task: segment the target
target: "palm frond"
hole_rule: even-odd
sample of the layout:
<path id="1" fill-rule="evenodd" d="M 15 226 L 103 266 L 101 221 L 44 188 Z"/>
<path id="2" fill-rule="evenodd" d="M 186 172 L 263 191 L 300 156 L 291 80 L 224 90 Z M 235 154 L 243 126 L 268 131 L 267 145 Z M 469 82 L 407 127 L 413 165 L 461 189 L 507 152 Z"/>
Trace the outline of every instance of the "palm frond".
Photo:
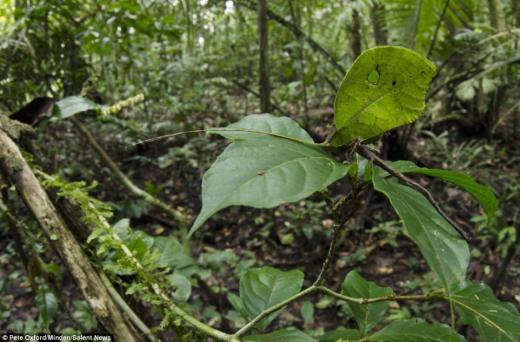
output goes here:
<path id="1" fill-rule="evenodd" d="M 420 52 L 425 53 L 429 48 L 433 39 L 441 40 L 451 36 L 458 30 L 468 26 L 472 19 L 476 7 L 475 0 L 385 0 L 386 10 L 386 19 L 391 27 L 398 28 L 391 33 L 391 38 L 393 42 L 413 48 Z M 439 32 L 435 29 L 440 21 L 441 26 Z M 449 1 L 445 12 L 446 1 Z"/>

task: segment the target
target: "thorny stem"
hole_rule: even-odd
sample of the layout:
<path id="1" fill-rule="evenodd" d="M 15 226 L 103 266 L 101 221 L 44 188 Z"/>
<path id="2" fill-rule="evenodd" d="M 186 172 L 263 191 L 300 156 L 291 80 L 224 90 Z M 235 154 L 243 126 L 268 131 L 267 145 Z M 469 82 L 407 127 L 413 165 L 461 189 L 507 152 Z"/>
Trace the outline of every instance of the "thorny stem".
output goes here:
<path id="1" fill-rule="evenodd" d="M 369 160 L 373 161 L 377 165 L 386 171 L 391 175 L 400 180 L 406 184 L 410 187 L 416 190 L 426 197 L 426 198 L 434 207 L 441 216 L 450 224 L 454 227 L 457 231 L 466 241 L 470 241 L 471 237 L 450 218 L 443 210 L 435 200 L 432 195 L 428 190 L 418 183 L 406 176 L 390 167 L 387 163 L 368 148 L 360 143 L 356 148 L 356 151 L 361 155 Z"/>

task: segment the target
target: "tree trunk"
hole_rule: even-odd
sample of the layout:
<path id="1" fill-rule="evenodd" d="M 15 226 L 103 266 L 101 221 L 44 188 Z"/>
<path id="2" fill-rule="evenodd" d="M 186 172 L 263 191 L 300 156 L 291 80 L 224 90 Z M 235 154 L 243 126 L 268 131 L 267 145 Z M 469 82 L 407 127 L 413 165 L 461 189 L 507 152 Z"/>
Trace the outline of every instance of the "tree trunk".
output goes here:
<path id="1" fill-rule="evenodd" d="M 385 9 L 383 4 L 379 2 L 374 2 L 370 9 L 370 14 L 372 25 L 374 40 L 376 45 L 388 45 L 388 40 L 386 26 L 385 13 Z"/>
<path id="2" fill-rule="evenodd" d="M 117 341 L 138 341 L 142 340 L 125 320 L 119 308 L 114 302 L 99 276 L 75 238 L 65 225 L 51 201 L 22 155 L 18 147 L 4 131 L 0 128 L 0 169 L 9 181 L 15 185 L 17 190 L 36 220 L 44 231 L 51 245 L 57 252 L 78 285 L 85 299 L 101 324 L 113 335 Z"/>
<path id="3" fill-rule="evenodd" d="M 511 2 L 511 6 L 512 12 L 514 16 L 515 20 L 515 27 L 520 28 L 520 1 L 516 0 L 512 0 Z"/>
<path id="4" fill-rule="evenodd" d="M 268 33 L 267 10 L 267 0 L 258 0 L 258 29 L 260 54 L 259 63 L 259 76 L 260 98 L 260 108 L 263 113 L 267 113 L 271 111 L 270 96 L 270 83 L 269 76 L 268 53 Z"/>
<path id="5" fill-rule="evenodd" d="M 494 128 L 500 117 L 500 113 L 503 103 L 505 102 L 508 90 L 508 85 L 506 84 L 497 88 L 494 92 L 486 113 L 486 139 L 492 139 Z M 501 0 L 488 0 L 488 6 L 490 18 L 490 22 L 497 32 L 502 32 L 506 30 L 506 23 Z M 509 77 L 507 77 L 508 81 Z"/>
<path id="6" fill-rule="evenodd" d="M 352 14 L 352 22 L 350 26 L 350 48 L 351 52 L 352 60 L 355 60 L 361 53 L 362 48 L 361 45 L 361 31 L 360 33 L 361 28 L 360 17 L 359 12 L 355 9 L 353 9 Z"/>
<path id="7" fill-rule="evenodd" d="M 501 32 L 506 30 L 506 26 L 505 17 L 502 5 L 501 0 L 488 0 L 488 7 L 491 25 L 498 31 L 496 32 Z M 519 0 L 513 0 L 514 2 Z"/>
<path id="8" fill-rule="evenodd" d="M 303 38 L 300 36 L 296 36 L 298 43 L 298 54 L 300 67 L 299 69 L 300 79 L 302 83 L 303 110 L 306 123 L 307 125 L 309 120 L 308 111 L 307 90 L 305 82 L 305 64 L 303 42 Z M 292 19 L 293 22 L 296 26 L 301 27 L 301 17 L 300 4 L 297 4 L 297 9 L 293 4 L 293 0 L 288 1 Z"/>
<path id="9" fill-rule="evenodd" d="M 267 9 L 267 16 L 271 19 L 291 30 L 296 36 L 301 36 L 309 45 L 313 50 L 322 55 L 329 64 L 342 76 L 346 73 L 346 69 L 337 62 L 336 59 L 310 36 L 304 33 L 299 27 L 294 25 L 293 23 L 286 20 L 281 16 L 271 10 Z M 256 10 L 258 8 L 254 1 L 250 0 L 244 0 L 240 2 L 235 2 L 239 5 L 247 6 L 249 9 Z"/>

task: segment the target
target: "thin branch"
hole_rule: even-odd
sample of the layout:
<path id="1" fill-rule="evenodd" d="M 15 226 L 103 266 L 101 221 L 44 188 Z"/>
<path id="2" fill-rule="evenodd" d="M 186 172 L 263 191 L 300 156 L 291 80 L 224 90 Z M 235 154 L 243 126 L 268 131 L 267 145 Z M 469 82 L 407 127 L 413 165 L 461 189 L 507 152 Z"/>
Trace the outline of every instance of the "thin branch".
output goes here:
<path id="1" fill-rule="evenodd" d="M 293 302 L 318 290 L 317 286 L 313 285 L 309 287 L 290 297 L 283 301 L 264 310 L 252 320 L 245 325 L 235 333 L 232 337 L 238 338 L 244 334 L 252 328 L 259 322 L 271 314 L 283 308 Z"/>
<path id="2" fill-rule="evenodd" d="M 449 5 L 450 0 L 445 0 L 445 2 L 439 18 L 434 32 L 432 41 L 429 47 L 429 49 L 427 54 L 427 58 L 431 58 L 430 57 L 433 51 L 441 25 L 443 21 Z"/>
<path id="3" fill-rule="evenodd" d="M 414 294 L 406 295 L 392 294 L 390 295 L 371 298 L 357 298 L 343 295 L 328 288 L 323 286 L 318 286 L 316 291 L 322 292 L 331 296 L 338 299 L 349 302 L 353 302 L 361 305 L 365 305 L 379 302 L 390 301 L 406 301 L 410 300 L 419 301 L 425 301 L 430 300 L 436 298 L 442 299 L 444 297 L 441 296 L 444 290 L 437 290 L 424 294 Z"/>
<path id="4" fill-rule="evenodd" d="M 139 197 L 140 197 L 150 204 L 160 208 L 176 220 L 179 225 L 179 230 L 182 236 L 183 242 L 185 245 L 187 242 L 186 238 L 187 231 L 186 218 L 184 214 L 178 210 L 175 209 L 135 185 L 120 169 L 94 137 L 83 123 L 73 116 L 71 120 L 81 134 L 95 150 L 100 157 L 113 173 L 113 174 L 130 192 Z"/>
<path id="5" fill-rule="evenodd" d="M 432 195 L 428 190 L 418 183 L 399 172 L 390 167 L 385 161 L 365 146 L 361 144 L 359 144 L 356 149 L 359 154 L 372 161 L 377 165 L 386 171 L 391 175 L 400 180 L 406 184 L 410 187 L 416 190 L 426 197 L 426 198 L 434 207 L 445 220 L 454 227 L 461 236 L 467 241 L 471 240 L 470 236 L 451 219 L 443 210 L 435 200 Z"/>
<path id="6" fill-rule="evenodd" d="M 153 334 L 149 328 L 138 316 L 121 296 L 117 290 L 114 287 L 104 272 L 100 272 L 100 276 L 102 281 L 107 288 L 109 293 L 122 310 L 128 317 L 133 324 L 147 337 L 149 341 L 154 342 L 159 342 L 159 339 L 155 336 Z"/>
<path id="7" fill-rule="evenodd" d="M 425 294 L 416 294 L 404 295 L 394 294 L 371 298 L 360 298 L 347 296 L 320 285 L 313 285 L 305 289 L 281 302 L 262 311 L 262 312 L 231 336 L 233 338 L 238 338 L 250 330 L 258 323 L 265 318 L 295 301 L 316 292 L 321 292 L 343 301 L 356 303 L 361 305 L 365 305 L 379 302 L 390 301 L 406 301 L 410 300 L 419 301 L 425 301 L 435 299 L 446 299 L 441 295 L 444 293 L 444 289 L 435 290 Z"/>
<path id="8" fill-rule="evenodd" d="M 334 254 L 337 241 L 341 227 L 339 224 L 335 224 L 333 228 L 333 234 L 331 242 L 329 246 L 328 252 L 325 260 L 322 266 L 319 274 L 313 285 L 314 286 L 318 286 L 322 284 L 324 279 L 325 274 L 329 267 Z"/>
<path id="9" fill-rule="evenodd" d="M 250 93 L 255 96 L 259 98 L 261 98 L 260 94 L 246 85 L 236 80 L 231 80 L 231 82 L 243 90 Z M 279 106 L 277 101 L 273 98 L 271 98 L 271 108 L 279 112 L 280 114 L 290 116 L 290 115 Z"/>
<path id="10" fill-rule="evenodd" d="M 302 31 L 300 27 L 297 26 L 293 23 L 288 21 L 282 17 L 271 10 L 267 8 L 267 16 L 271 19 L 286 27 L 292 31 L 295 36 L 303 38 L 314 50 L 322 55 L 337 71 L 342 76 L 346 74 L 346 69 L 341 66 L 335 59 L 332 55 L 313 39 Z M 242 5 L 248 8 L 256 11 L 256 3 L 251 0 L 244 0 L 237 3 L 238 5 Z"/>
<path id="11" fill-rule="evenodd" d="M 229 335 L 206 324 L 200 321 L 186 312 L 174 303 L 163 291 L 158 283 L 153 282 L 149 284 L 150 289 L 165 303 L 167 303 L 168 308 L 175 314 L 185 321 L 192 325 L 197 329 L 205 333 L 210 336 L 222 341 L 226 341 L 230 340 L 230 335 Z M 107 230 L 111 232 L 111 237 L 119 243 L 119 247 L 129 260 L 133 263 L 134 267 L 140 271 L 147 273 L 145 268 L 119 236 L 115 233 L 105 217 L 99 215 L 99 219 Z"/>
<path id="12" fill-rule="evenodd" d="M 0 168 L 8 180 L 13 183 L 27 207 L 42 229 L 49 243 L 58 254 L 71 274 L 93 312 L 104 326 L 117 340 L 130 341 L 135 341 L 139 340 L 131 326 L 127 323 L 118 306 L 113 300 L 87 256 L 76 239 L 66 225 L 27 162 L 23 157 L 18 147 L 4 131 L 0 129 Z M 52 239 L 55 235 L 58 239 Z"/>

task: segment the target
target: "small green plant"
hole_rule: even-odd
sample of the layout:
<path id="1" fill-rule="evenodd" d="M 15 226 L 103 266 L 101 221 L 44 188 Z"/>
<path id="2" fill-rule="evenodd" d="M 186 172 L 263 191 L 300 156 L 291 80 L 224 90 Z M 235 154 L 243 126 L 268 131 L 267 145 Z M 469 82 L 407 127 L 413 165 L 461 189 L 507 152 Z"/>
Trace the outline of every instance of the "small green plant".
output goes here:
<path id="1" fill-rule="evenodd" d="M 243 205 L 258 208 L 272 208 L 283 203 L 299 201 L 341 179 L 347 179 L 352 190 L 332 206 L 335 216 L 332 241 L 318 277 L 310 286 L 303 288 L 304 275 L 300 270 L 283 271 L 270 267 L 250 269 L 241 276 L 238 296 L 230 296 L 233 306 L 248 322 L 232 335 L 212 336 L 223 340 L 268 341 L 314 341 L 313 337 L 293 328 L 282 329 L 267 334 L 261 333 L 286 305 L 315 293 L 322 293 L 348 303 L 358 327 L 354 329 L 339 328 L 332 333 L 335 341 L 463 341 L 464 337 L 457 333 L 457 316 L 460 324 L 472 326 L 483 341 L 520 341 L 520 315 L 513 305 L 499 301 L 487 285 L 473 283 L 465 277 L 470 257 L 467 234 L 449 218 L 427 190 L 406 175 L 417 174 L 435 177 L 458 186 L 472 195 L 483 207 L 490 220 L 498 209 L 498 202 L 491 188 L 460 172 L 419 167 L 408 161 L 386 162 L 365 142 L 399 126 L 415 121 L 425 108 L 424 99 L 436 68 L 430 61 L 408 49 L 386 46 L 367 50 L 357 59 L 341 84 L 335 102 L 335 133 L 325 143 L 317 143 L 293 120 L 268 114 L 247 116 L 238 122 L 223 128 L 209 128 L 207 132 L 223 136 L 231 142 L 205 174 L 202 183 L 202 208 L 190 231 L 191 236 L 213 215 L 223 208 L 234 205 Z M 355 271 L 348 272 L 343 282 L 341 292 L 336 292 L 323 285 L 327 270 L 334 255 L 336 240 L 349 218 L 357 212 L 359 197 L 368 186 L 385 195 L 402 220 L 406 234 L 418 247 L 436 277 L 434 290 L 420 294 L 399 294 L 389 287 L 383 287 L 364 279 Z M 380 328 L 390 301 L 447 301 L 451 314 L 450 325 L 426 322 L 419 319 L 396 321 Z M 333 150 L 344 152 L 345 160 L 337 160 L 330 156 Z"/>

